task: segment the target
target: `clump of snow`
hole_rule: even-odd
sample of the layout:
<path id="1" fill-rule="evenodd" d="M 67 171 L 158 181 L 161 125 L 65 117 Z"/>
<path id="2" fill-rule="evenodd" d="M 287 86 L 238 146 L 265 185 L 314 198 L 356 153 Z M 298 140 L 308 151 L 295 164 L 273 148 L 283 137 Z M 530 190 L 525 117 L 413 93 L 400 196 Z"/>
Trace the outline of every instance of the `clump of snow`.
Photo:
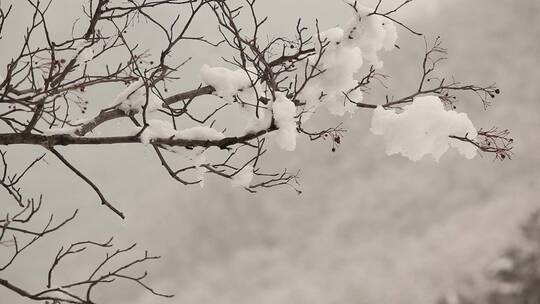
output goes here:
<path id="1" fill-rule="evenodd" d="M 276 99 L 272 106 L 275 124 L 278 128 L 275 139 L 280 148 L 289 151 L 295 150 L 297 133 L 295 115 L 296 117 L 296 109 L 295 104 L 291 101 L 282 93 L 276 93 Z"/>
<path id="2" fill-rule="evenodd" d="M 357 12 L 357 16 L 350 21 L 345 28 L 345 33 L 348 37 L 344 40 L 344 44 L 351 44 L 359 47 L 362 51 L 363 58 L 377 69 L 382 68 L 383 63 L 378 57 L 378 52 L 384 49 L 388 51 L 393 49 L 398 38 L 396 26 L 391 20 L 379 15 L 368 15 L 375 10 L 356 3 Z"/>
<path id="3" fill-rule="evenodd" d="M 174 139 L 197 140 L 202 140 L 215 141 L 223 139 L 226 135 L 212 128 L 203 126 L 198 126 L 181 130 L 175 130 L 171 123 L 163 120 L 156 119 L 154 120 L 148 120 L 148 125 L 140 136 L 141 142 L 147 146 L 153 139 Z"/>
<path id="4" fill-rule="evenodd" d="M 217 141 L 226 138 L 224 134 L 212 128 L 203 126 L 197 126 L 192 128 L 184 129 L 179 131 L 175 134 L 175 138 L 190 140 L 202 140 Z"/>
<path id="5" fill-rule="evenodd" d="M 146 145 L 150 144 L 154 139 L 174 139 L 197 140 L 208 140 L 213 141 L 223 139 L 226 135 L 211 128 L 202 126 L 198 126 L 181 130 L 175 130 L 173 126 L 170 122 L 162 120 L 148 120 L 148 126 L 142 133 L 140 136 L 141 142 Z M 167 146 L 166 149 L 179 155 L 192 164 L 195 168 L 195 175 L 201 187 L 204 187 L 205 183 L 204 175 L 207 170 L 203 166 L 206 162 L 206 157 L 205 152 L 207 149 L 203 147 L 196 147 L 188 149 L 181 147 Z"/>
<path id="6" fill-rule="evenodd" d="M 248 165 L 243 168 L 236 174 L 232 177 L 231 182 L 232 187 L 249 187 L 254 175 L 254 170 L 253 166 L 249 165 Z"/>
<path id="7" fill-rule="evenodd" d="M 353 102 L 361 102 L 363 98 L 362 91 L 358 89 L 351 92 L 352 88 L 356 87 L 358 81 L 356 77 L 366 62 L 380 69 L 384 63 L 378 58 L 378 52 L 382 50 L 390 50 L 394 48 L 397 38 L 397 31 L 393 22 L 377 15 L 369 15 L 373 10 L 358 4 L 354 1 L 344 1 L 356 7 L 357 11 L 354 17 L 343 27 L 334 27 L 321 33 L 321 40 L 327 45 L 326 50 L 319 62 L 318 69 L 325 71 L 307 84 L 298 97 L 301 101 L 305 102 L 307 113 L 302 115 L 305 122 L 320 105 L 324 103 L 331 114 L 342 116 L 347 113 L 353 114 L 357 107 Z M 301 67 L 298 79 L 305 79 L 308 75 L 303 75 L 306 67 Z M 316 63 L 317 59 L 314 55 L 309 64 Z M 312 67 L 308 66 L 307 70 L 309 74 Z"/>
<path id="8" fill-rule="evenodd" d="M 52 288 L 47 291 L 46 291 L 41 294 L 43 297 L 56 299 L 51 302 L 66 302 L 71 303 L 78 300 L 77 299 L 77 298 L 71 295 L 70 293 L 59 287 L 55 287 L 53 286 Z"/>
<path id="9" fill-rule="evenodd" d="M 338 27 L 334 27 L 327 30 L 321 33 L 321 36 L 322 40 L 326 40 L 329 42 L 334 43 L 338 43 L 342 40 L 344 35 L 344 31 L 342 28 Z"/>
<path id="10" fill-rule="evenodd" d="M 245 133 L 249 134 L 250 133 L 255 133 L 268 128 L 271 124 L 271 115 L 268 113 L 269 111 L 265 109 L 260 109 L 259 114 L 259 118 L 258 118 L 254 115 L 250 117 L 247 121 L 245 129 Z"/>
<path id="11" fill-rule="evenodd" d="M 170 122 L 156 119 L 157 120 L 147 120 L 148 125 L 145 129 L 140 136 L 141 142 L 146 145 L 150 144 L 151 141 L 155 139 L 173 138 L 177 134 L 177 130 L 175 130 L 173 126 Z"/>
<path id="12" fill-rule="evenodd" d="M 412 104 L 403 107 L 403 112 L 397 113 L 393 110 L 386 110 L 380 106 L 375 109 L 372 119 L 371 130 L 373 134 L 385 136 L 386 144 L 386 151 L 387 155 L 400 154 L 414 161 L 420 160 L 426 155 L 431 154 L 436 161 L 452 146 L 468 159 L 472 159 L 477 153 L 476 148 L 472 145 L 449 137 L 450 135 L 463 136 L 467 135 L 470 139 L 477 136 L 476 130 L 466 114 L 453 111 L 447 111 L 439 98 L 435 96 L 416 97 Z"/>
<path id="13" fill-rule="evenodd" d="M 250 86 L 251 82 L 245 71 L 239 69 L 234 71 L 223 67 L 211 67 L 207 65 L 203 65 L 200 71 L 200 76 L 204 83 L 211 86 L 215 89 L 217 95 L 223 97 L 230 97 L 237 94 L 240 91 Z"/>
<path id="14" fill-rule="evenodd" d="M 357 107 L 347 99 L 344 93 L 356 86 L 357 82 L 354 77 L 363 65 L 362 52 L 358 47 L 340 47 L 336 45 L 328 48 L 326 53 L 320 62 L 320 66 L 325 72 L 314 79 L 310 81 L 299 96 L 300 100 L 305 100 L 308 110 L 315 111 L 321 102 L 325 102 L 327 108 L 331 114 L 342 116 L 346 113 L 354 113 Z M 362 92 L 357 90 L 348 94 L 350 99 L 359 102 L 362 100 Z"/>
<path id="15" fill-rule="evenodd" d="M 246 134 L 255 133 L 262 130 L 269 128 L 271 124 L 272 114 L 270 110 L 266 106 L 261 104 L 258 111 L 259 116 L 258 119 L 255 113 L 256 109 L 256 105 L 246 104 L 242 104 L 238 103 L 238 108 L 241 118 L 245 120 L 245 124 L 244 131 Z"/>
<path id="16" fill-rule="evenodd" d="M 245 89 L 237 94 L 238 103 L 237 103 L 237 109 L 240 115 L 240 119 L 245 120 L 244 133 L 255 133 L 259 131 L 267 129 L 271 124 L 272 115 L 271 110 L 267 104 L 260 102 L 257 109 L 257 100 L 260 100 L 261 98 L 270 99 L 266 91 L 261 84 L 257 83 L 255 85 Z"/>
<path id="17" fill-rule="evenodd" d="M 143 80 L 139 80 L 132 83 L 117 96 L 113 102 L 112 106 L 121 109 L 127 113 L 139 113 L 143 111 L 143 107 L 146 103 L 147 99 L 146 91 Z M 146 112 L 148 113 L 156 111 L 163 106 L 163 101 L 154 93 L 149 89 L 148 103 L 147 105 Z"/>

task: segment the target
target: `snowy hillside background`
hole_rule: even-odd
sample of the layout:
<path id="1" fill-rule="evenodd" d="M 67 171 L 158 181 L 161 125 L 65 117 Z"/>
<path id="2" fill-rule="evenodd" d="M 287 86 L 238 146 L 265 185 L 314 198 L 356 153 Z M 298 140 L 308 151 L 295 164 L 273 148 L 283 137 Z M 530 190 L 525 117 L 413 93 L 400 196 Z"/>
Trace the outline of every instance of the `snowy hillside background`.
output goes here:
<path id="1" fill-rule="evenodd" d="M 107 291 L 105 298 L 114 295 L 121 299 L 116 303 L 329 304 L 431 304 L 441 296 L 459 290 L 467 293 L 482 290 L 484 274 L 507 246 L 519 241 L 518 227 L 540 204 L 540 139 L 539 72 L 540 3 L 534 0 L 427 1 L 419 1 L 403 12 L 410 25 L 431 37 L 441 35 L 450 54 L 444 70 L 465 82 L 497 83 L 503 91 L 489 112 L 484 112 L 479 101 L 470 96 L 459 103 L 458 110 L 468 112 L 477 126 L 490 127 L 494 124 L 512 130 L 516 143 L 514 160 L 502 163 L 492 161 L 491 156 L 466 160 L 453 153 L 446 154 L 438 164 L 428 159 L 414 163 L 400 156 L 385 156 L 383 139 L 369 133 L 370 112 L 361 113 L 345 123 L 349 131 L 337 153 L 331 153 L 329 144 L 300 142 L 295 153 L 275 151 L 270 162 L 279 168 L 302 169 L 302 196 L 284 189 L 248 194 L 221 180 L 208 179 L 204 190 L 197 187 L 185 188 L 168 179 L 152 153 L 142 147 L 66 148 L 71 159 L 100 184 L 117 206 L 126 211 L 128 218 L 124 223 L 96 205 L 96 199 L 86 187 L 53 161 L 36 171 L 27 184 L 44 193 L 49 207 L 69 213 L 75 208 L 81 208 L 82 216 L 75 225 L 38 247 L 40 257 L 29 255 L 20 261 L 18 271 L 9 275 L 16 280 L 38 284 L 45 279 L 33 275 L 48 264 L 61 244 L 86 237 L 101 240 L 117 234 L 117 242 L 124 245 L 136 240 L 140 247 L 163 256 L 163 260 L 152 265 L 150 278 L 156 287 L 177 293 L 174 299 L 147 298 L 143 293 L 133 293 L 129 286 Z M 261 11 L 273 17 L 275 33 L 284 33 L 294 26 L 300 11 L 306 21 L 318 17 L 327 28 L 342 22 L 348 12 L 335 0 L 260 0 Z M 395 77 L 388 83 L 397 96 L 416 85 L 425 42 L 400 32 L 400 49 L 384 57 L 386 70 Z M 5 290 L 0 289 L 0 303 L 23 303 Z M 67 274 L 75 276 L 92 265 L 73 265 Z M 327 116 L 320 124 L 338 121 Z M 211 52 L 201 51 L 202 56 L 213 56 Z M 140 39 L 153 39 L 143 33 Z M 381 96 L 367 96 L 371 100 Z"/>

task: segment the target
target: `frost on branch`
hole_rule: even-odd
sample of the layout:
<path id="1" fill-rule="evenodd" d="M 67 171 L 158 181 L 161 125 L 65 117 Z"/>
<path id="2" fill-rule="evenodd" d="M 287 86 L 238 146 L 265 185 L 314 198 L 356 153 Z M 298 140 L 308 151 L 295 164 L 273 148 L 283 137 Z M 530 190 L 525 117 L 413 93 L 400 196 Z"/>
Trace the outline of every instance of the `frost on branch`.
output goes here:
<path id="1" fill-rule="evenodd" d="M 384 136 L 386 143 L 386 151 L 388 155 L 400 154 L 414 161 L 418 161 L 426 155 L 431 155 L 437 161 L 451 147 L 455 148 L 468 159 L 472 159 L 477 153 L 475 146 L 449 137 L 456 134 L 467 134 L 467 137 L 473 138 L 477 137 L 477 131 L 465 113 L 458 113 L 452 110 L 447 111 L 439 98 L 434 96 L 416 97 L 412 104 L 404 106 L 400 114 L 391 109 L 386 111 L 381 105 L 374 110 L 371 127 L 371 133 Z"/>

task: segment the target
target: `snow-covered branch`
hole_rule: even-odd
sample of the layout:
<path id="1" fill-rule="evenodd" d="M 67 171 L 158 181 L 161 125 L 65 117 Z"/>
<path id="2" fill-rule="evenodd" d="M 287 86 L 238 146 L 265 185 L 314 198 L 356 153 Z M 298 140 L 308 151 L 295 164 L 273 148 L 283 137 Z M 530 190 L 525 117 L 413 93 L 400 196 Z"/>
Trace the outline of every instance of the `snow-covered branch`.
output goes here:
<path id="1" fill-rule="evenodd" d="M 276 19 L 259 15 L 256 0 L 163 0 L 141 1 L 98 0 L 85 1 L 80 16 L 81 22 L 65 20 L 72 29 L 71 38 L 63 40 L 50 31 L 48 13 L 57 2 L 34 0 L 0 8 L 0 41 L 5 42 L 8 23 L 5 22 L 19 6 L 29 5 L 34 12 L 13 58 L 3 58 L 0 68 L 0 146 L 32 145 L 44 150 L 17 173 L 12 173 L 5 151 L 0 151 L 3 169 L 0 184 L 13 199 L 17 215 L 0 220 L 0 245 L 15 247 L 14 256 L 44 236 L 64 226 L 73 216 L 57 223 L 51 220 L 44 230 L 23 227 L 41 207 L 41 200 L 26 197 L 21 189 L 21 180 L 46 157 L 53 156 L 96 193 L 101 204 L 124 219 L 124 212 L 116 208 L 100 189 L 99 182 L 88 177 L 62 152 L 62 146 L 93 146 L 126 144 L 147 146 L 168 176 L 183 185 L 203 185 L 207 176 L 219 177 L 234 186 L 251 192 L 274 187 L 289 187 L 301 194 L 298 184 L 299 171 L 285 168 L 267 168 L 265 157 L 275 149 L 295 151 L 300 135 L 311 141 L 328 140 L 334 153 L 347 137 L 342 123 L 331 127 L 320 125 L 320 115 L 353 115 L 359 111 L 371 111 L 371 133 L 384 137 L 387 154 L 400 154 L 412 160 L 418 160 L 429 154 L 438 161 L 447 150 L 454 148 L 468 159 L 480 153 L 492 153 L 498 160 L 511 159 L 513 141 L 508 131 L 496 128 L 478 129 L 465 113 L 458 112 L 458 101 L 467 94 L 479 98 L 485 110 L 500 92 L 495 85 L 485 86 L 460 82 L 451 76 L 440 75 L 438 68 L 447 55 L 439 36 L 431 43 L 399 17 L 400 10 L 413 1 L 406 0 L 393 7 L 380 0 L 374 8 L 363 6 L 360 1 L 342 0 L 350 21 L 332 28 L 323 29 L 317 20 L 306 22 L 300 19 L 291 26 L 290 36 L 271 36 L 265 27 Z M 121 270 L 98 276 L 97 272 L 87 280 L 52 288 L 51 275 L 64 256 L 78 253 L 93 243 L 85 242 L 61 249 L 49 273 L 48 289 L 39 293 L 30 293 L 5 280 L 0 280 L 0 284 L 28 299 L 90 304 L 91 299 L 68 290 L 75 286 L 88 286 L 88 294 L 97 285 L 118 279 L 131 280 L 153 294 L 160 295 L 141 281 L 144 277 L 127 276 Z M 420 73 L 416 84 L 403 97 L 396 97 L 388 87 L 381 54 L 398 48 L 398 34 L 403 33 L 405 37 L 425 42 L 425 52 L 419 56 Z M 194 44 L 209 49 L 224 63 L 195 65 L 191 61 L 198 53 L 187 54 Z M 163 41 L 158 45 L 149 45 L 136 37 L 143 30 L 153 33 Z M 193 25 L 203 17 L 208 25 L 206 35 L 196 34 Z M 156 13 L 157 7 L 179 13 L 170 21 Z M 156 258 L 146 254 L 142 258 L 126 264 L 126 268 Z M 384 100 L 373 100 L 371 92 L 382 89 Z M 32 237 L 24 244 L 15 235 Z M 114 132 L 109 127 L 113 121 L 118 126 Z M 129 248 L 112 254 L 120 255 Z"/>

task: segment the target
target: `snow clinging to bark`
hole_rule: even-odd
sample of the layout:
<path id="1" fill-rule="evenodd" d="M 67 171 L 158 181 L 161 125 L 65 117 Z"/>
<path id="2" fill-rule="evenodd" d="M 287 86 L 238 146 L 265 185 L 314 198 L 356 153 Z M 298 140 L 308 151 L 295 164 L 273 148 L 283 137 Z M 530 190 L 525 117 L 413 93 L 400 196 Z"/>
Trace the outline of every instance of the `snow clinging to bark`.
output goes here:
<path id="1" fill-rule="evenodd" d="M 144 106 L 147 100 L 146 91 L 143 80 L 139 80 L 134 82 L 121 92 L 117 96 L 111 106 L 113 107 L 117 107 L 127 113 L 138 113 L 142 112 Z M 150 88 L 149 91 L 148 103 L 147 105 L 146 112 L 148 113 L 156 111 L 162 107 L 163 102 Z"/>
<path id="2" fill-rule="evenodd" d="M 250 87 L 251 83 L 249 78 L 245 71 L 239 69 L 234 71 L 223 67 L 211 67 L 207 65 L 203 65 L 200 71 L 200 76 L 204 83 L 211 86 L 215 89 L 217 95 L 221 97 L 230 97 L 236 94 L 243 89 Z"/>
<path id="3" fill-rule="evenodd" d="M 141 142 L 147 145 L 154 139 L 175 139 L 211 141 L 216 141 L 225 138 L 224 134 L 212 128 L 204 126 L 197 126 L 181 130 L 175 130 L 173 126 L 170 122 L 156 119 L 157 120 L 149 120 L 147 126 L 140 136 Z"/>
<path id="4" fill-rule="evenodd" d="M 146 145 L 150 144 L 151 141 L 155 139 L 166 139 L 173 138 L 177 133 L 173 126 L 170 122 L 162 120 L 156 119 L 147 121 L 148 125 L 145 129 L 140 136 L 141 142 Z"/>
<path id="5" fill-rule="evenodd" d="M 203 126 L 198 126 L 190 128 L 181 130 L 176 133 L 175 137 L 188 140 L 202 140 L 217 141 L 222 139 L 225 137 L 224 134 L 212 128 Z"/>

